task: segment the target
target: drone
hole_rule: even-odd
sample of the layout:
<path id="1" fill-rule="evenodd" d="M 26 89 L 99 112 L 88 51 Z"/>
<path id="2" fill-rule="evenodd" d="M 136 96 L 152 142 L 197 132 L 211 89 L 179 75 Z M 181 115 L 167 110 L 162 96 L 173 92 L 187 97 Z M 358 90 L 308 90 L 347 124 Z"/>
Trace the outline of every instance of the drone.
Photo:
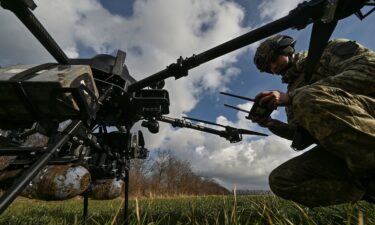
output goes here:
<path id="1" fill-rule="evenodd" d="M 260 27 L 199 54 L 186 58 L 180 57 L 164 69 L 138 81 L 131 76 L 125 63 L 126 53 L 119 50 L 116 56 L 100 54 L 90 58 L 73 59 L 68 57 L 34 15 L 32 11 L 37 7 L 33 0 L 0 0 L 0 4 L 3 9 L 12 11 L 54 58 L 57 63 L 46 63 L 38 66 L 26 65 L 17 65 L 0 69 L 0 90 L 4 95 L 0 96 L 0 129 L 4 131 L 0 137 L 0 156 L 12 156 L 17 158 L 7 167 L 19 172 L 0 199 L 0 212 L 1 214 L 47 165 L 81 164 L 96 179 L 104 178 L 122 180 L 125 185 L 124 222 L 128 224 L 128 196 L 130 160 L 137 158 L 146 158 L 148 154 L 142 132 L 131 133 L 130 130 L 136 122 L 143 120 L 142 125 L 154 134 L 158 132 L 158 121 L 169 123 L 176 127 L 184 127 L 214 134 L 224 138 L 233 143 L 241 141 L 243 134 L 266 136 L 261 133 L 232 127 L 192 118 L 177 119 L 168 117 L 170 103 L 168 91 L 164 89 L 164 80 L 170 77 L 177 79 L 187 76 L 189 70 L 209 61 L 292 27 L 299 30 L 313 23 L 305 76 L 309 79 L 338 21 L 353 14 L 362 20 L 375 10 L 374 0 L 313 0 L 301 3 L 286 16 Z M 49 138 L 45 146 L 31 147 L 23 145 L 26 139 L 37 132 Z M 191 123 L 187 119 L 225 128 L 220 130 Z M 87 220 L 88 196 L 84 194 L 83 211 L 83 218 Z M 365 14 L 360 10 L 366 6 L 373 8 Z M 112 131 L 108 128 L 113 126 L 118 130 Z"/>

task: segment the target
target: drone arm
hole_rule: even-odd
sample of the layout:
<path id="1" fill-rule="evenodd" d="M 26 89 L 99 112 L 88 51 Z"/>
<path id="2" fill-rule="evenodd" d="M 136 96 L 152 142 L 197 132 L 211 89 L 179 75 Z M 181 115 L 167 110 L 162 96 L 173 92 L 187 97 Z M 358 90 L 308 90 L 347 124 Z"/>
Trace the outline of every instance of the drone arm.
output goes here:
<path id="1" fill-rule="evenodd" d="M 181 119 L 172 118 L 163 116 L 160 117 L 156 119 L 163 122 L 169 123 L 174 127 L 188 128 L 198 130 L 204 132 L 213 134 L 217 135 L 221 137 L 225 137 L 225 132 L 220 130 L 218 130 L 203 126 L 195 124 L 193 124 L 185 120 Z"/>

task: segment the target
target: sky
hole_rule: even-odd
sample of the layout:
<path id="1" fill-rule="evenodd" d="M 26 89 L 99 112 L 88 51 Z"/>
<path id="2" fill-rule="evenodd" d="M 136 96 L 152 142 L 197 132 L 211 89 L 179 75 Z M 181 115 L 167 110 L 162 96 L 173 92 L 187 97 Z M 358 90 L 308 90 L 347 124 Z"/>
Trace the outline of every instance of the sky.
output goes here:
<path id="1" fill-rule="evenodd" d="M 119 48 L 127 53 L 126 63 L 132 76 L 138 80 L 161 70 L 181 56 L 186 57 L 199 53 L 286 15 L 302 1 L 298 0 L 230 0 L 126 0 L 57 0 L 53 1 L 34 0 L 38 6 L 33 12 L 69 57 L 75 58 L 80 57 L 86 58 L 102 53 L 115 55 Z M 169 92 L 171 104 L 169 116 L 175 117 L 188 116 L 237 127 L 268 133 L 269 137 L 245 136 L 242 142 L 232 144 L 217 136 L 193 130 L 172 128 L 169 124 L 160 124 L 160 133 L 151 135 L 144 129 L 146 145 L 153 153 L 157 149 L 170 149 L 180 160 L 188 160 L 196 173 L 212 178 L 229 189 L 235 184 L 238 189 L 268 189 L 268 175 L 276 167 L 287 160 L 301 153 L 292 150 L 288 141 L 273 135 L 268 131 L 245 119 L 246 114 L 223 107 L 224 102 L 249 110 L 253 103 L 218 95 L 221 90 L 251 97 L 264 90 L 287 90 L 278 77 L 258 72 L 252 62 L 255 50 L 259 42 L 246 47 L 211 61 L 189 71 L 189 76 L 176 80 L 172 78 L 166 80 L 166 88 Z M 37 64 L 55 61 L 49 54 L 15 17 L 8 11 L 0 9 L 1 28 L 0 35 L 0 66 L 19 64 Z M 375 16 L 371 15 L 363 21 L 353 16 L 340 21 L 331 38 L 347 38 L 355 40 L 371 49 L 375 49 L 375 44 L 371 34 Z M 293 36 L 297 40 L 296 51 L 308 49 L 311 26 L 303 30 L 287 30 L 281 33 Z M 285 120 L 284 108 L 280 108 L 272 114 L 273 118 Z M 141 128 L 137 123 L 133 130 Z"/>

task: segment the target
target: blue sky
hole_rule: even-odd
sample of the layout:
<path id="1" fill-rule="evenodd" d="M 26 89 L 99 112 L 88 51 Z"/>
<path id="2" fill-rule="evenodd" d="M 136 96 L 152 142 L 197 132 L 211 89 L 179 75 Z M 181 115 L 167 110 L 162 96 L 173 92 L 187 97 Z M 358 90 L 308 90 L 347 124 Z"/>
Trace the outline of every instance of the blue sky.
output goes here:
<path id="1" fill-rule="evenodd" d="M 164 68 L 181 56 L 185 57 L 200 53 L 221 43 L 285 15 L 301 1 L 297 0 L 266 0 L 262 1 L 238 0 L 233 1 L 221 0 L 155 0 L 151 1 L 143 0 L 84 0 L 76 1 L 72 0 L 58 1 L 36 0 L 37 7 L 35 14 L 70 57 L 90 57 L 100 53 L 114 54 L 119 48 L 127 52 L 127 64 L 132 75 L 139 80 Z M 298 154 L 289 148 L 290 142 L 272 135 L 266 138 L 246 137 L 241 143 L 231 144 L 216 136 L 186 129 L 175 129 L 168 125 L 162 123 L 160 133 L 152 136 L 145 131 L 146 146 L 152 150 L 160 148 L 169 149 L 182 159 L 188 160 L 196 171 L 205 176 L 210 176 L 230 189 L 234 183 L 238 188 L 261 189 L 268 189 L 268 181 L 267 177 L 271 170 L 284 161 Z M 223 90 L 251 97 L 264 90 L 285 90 L 286 86 L 281 84 L 279 77 L 258 73 L 252 61 L 257 43 L 207 63 L 189 72 L 189 76 L 176 81 L 172 78 L 168 79 L 166 87 L 171 95 L 171 116 L 177 117 L 185 115 L 259 131 L 268 132 L 244 118 L 245 114 L 236 112 L 223 106 L 225 102 L 245 108 L 251 108 L 250 103 L 218 95 Z M 0 34 L 0 67 L 15 64 L 36 64 L 54 60 L 28 32 L 18 20 L 9 12 L 0 10 L 0 19 L 2 28 Z M 355 40 L 370 48 L 375 49 L 373 35 L 374 14 L 362 21 L 353 16 L 340 22 L 332 38 L 342 37 Z M 310 26 L 301 31 L 289 30 L 281 33 L 296 37 L 296 51 L 308 49 Z M 285 120 L 284 110 L 279 108 L 272 116 Z M 139 128 L 138 124 L 134 130 Z"/>

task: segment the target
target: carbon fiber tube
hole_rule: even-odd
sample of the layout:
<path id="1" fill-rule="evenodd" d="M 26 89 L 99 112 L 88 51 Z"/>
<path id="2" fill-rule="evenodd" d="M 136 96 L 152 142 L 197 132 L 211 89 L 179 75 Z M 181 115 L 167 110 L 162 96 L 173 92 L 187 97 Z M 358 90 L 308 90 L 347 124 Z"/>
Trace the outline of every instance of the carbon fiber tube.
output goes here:
<path id="1" fill-rule="evenodd" d="M 179 127 L 184 127 L 197 130 L 200 131 L 218 135 L 222 137 L 224 137 L 225 132 L 221 130 L 218 130 L 203 126 L 202 126 L 195 124 L 190 123 L 180 119 L 176 119 L 163 116 L 162 117 L 158 117 L 157 120 L 168 123 L 172 124 L 172 126 Z"/>

